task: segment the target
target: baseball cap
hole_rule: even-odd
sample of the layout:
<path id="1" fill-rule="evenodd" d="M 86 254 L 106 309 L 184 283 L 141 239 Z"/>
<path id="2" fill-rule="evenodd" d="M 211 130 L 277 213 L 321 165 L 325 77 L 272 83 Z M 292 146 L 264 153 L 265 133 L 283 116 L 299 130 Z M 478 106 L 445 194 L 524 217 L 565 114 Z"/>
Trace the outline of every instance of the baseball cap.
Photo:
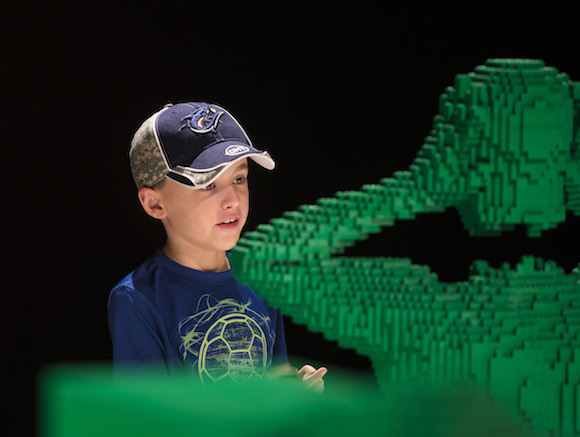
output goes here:
<path id="1" fill-rule="evenodd" d="M 168 105 L 148 118 L 139 128 L 132 139 L 129 155 L 132 174 L 138 189 L 153 186 L 167 176 L 179 183 L 194 188 L 204 188 L 213 182 L 230 166 L 241 159 L 250 158 L 261 166 L 272 171 L 276 164 L 268 152 L 254 148 L 248 136 L 239 123 L 227 110 L 214 104 L 201 102 L 189 102 Z"/>

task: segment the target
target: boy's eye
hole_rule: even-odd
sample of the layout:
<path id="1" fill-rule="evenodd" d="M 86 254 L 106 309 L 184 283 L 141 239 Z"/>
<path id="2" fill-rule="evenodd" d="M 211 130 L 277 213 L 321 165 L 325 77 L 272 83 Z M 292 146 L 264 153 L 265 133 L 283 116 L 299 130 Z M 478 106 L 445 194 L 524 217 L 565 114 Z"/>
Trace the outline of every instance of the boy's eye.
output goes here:
<path id="1" fill-rule="evenodd" d="M 238 185 L 246 183 L 247 179 L 247 177 L 239 177 L 235 179 L 234 178 L 233 184 Z M 202 188 L 201 189 L 201 190 L 208 191 L 212 190 L 215 188 L 215 184 L 213 183 L 210 184 Z"/>

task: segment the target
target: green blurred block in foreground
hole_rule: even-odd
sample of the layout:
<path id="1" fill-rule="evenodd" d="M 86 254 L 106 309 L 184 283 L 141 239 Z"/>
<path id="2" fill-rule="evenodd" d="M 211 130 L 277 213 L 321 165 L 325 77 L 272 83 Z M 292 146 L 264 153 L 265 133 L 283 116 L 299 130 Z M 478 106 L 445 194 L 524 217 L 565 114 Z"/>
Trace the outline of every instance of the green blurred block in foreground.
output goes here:
<path id="1" fill-rule="evenodd" d="M 194 381 L 159 378 L 138 374 L 114 378 L 106 367 L 59 366 L 46 370 L 40 379 L 41 435 L 46 437 L 139 436 L 254 436 L 387 436 L 479 436 L 487 435 L 518 436 L 529 435 L 486 401 L 469 392 L 457 389 L 393 387 L 388 396 L 363 388 L 353 388 L 352 381 L 334 385 L 333 390 L 320 394 L 310 392 L 297 384 L 296 380 L 270 381 L 264 380 L 253 383 L 204 386 Z"/>

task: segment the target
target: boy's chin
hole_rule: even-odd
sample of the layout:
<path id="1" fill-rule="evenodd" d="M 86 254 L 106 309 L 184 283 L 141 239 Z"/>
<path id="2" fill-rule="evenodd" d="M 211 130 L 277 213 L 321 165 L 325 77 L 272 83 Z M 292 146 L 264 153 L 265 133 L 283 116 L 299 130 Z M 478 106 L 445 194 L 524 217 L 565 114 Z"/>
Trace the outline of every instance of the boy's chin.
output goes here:
<path id="1" fill-rule="evenodd" d="M 236 246 L 241 235 L 241 229 L 237 232 L 229 232 L 229 235 L 224 235 L 224 234 L 217 236 L 217 240 L 214 240 L 220 248 L 226 251 L 230 250 L 235 246 Z"/>
<path id="2" fill-rule="evenodd" d="M 224 243 L 222 246 L 224 251 L 229 251 L 238 244 L 239 237 L 234 240 L 232 238 L 232 240 L 228 242 L 224 242 Z"/>

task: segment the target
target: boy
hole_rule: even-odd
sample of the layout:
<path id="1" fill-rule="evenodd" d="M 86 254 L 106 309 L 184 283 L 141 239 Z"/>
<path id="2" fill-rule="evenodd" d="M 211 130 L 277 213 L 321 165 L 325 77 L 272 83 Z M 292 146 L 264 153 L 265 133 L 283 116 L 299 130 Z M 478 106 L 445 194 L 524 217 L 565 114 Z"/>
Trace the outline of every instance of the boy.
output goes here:
<path id="1" fill-rule="evenodd" d="M 279 311 L 268 307 L 248 286 L 238 284 L 232 273 L 227 253 L 237 242 L 248 215 L 249 205 L 248 171 L 249 159 L 272 171 L 276 165 L 268 153 L 254 148 L 241 126 L 225 109 L 213 104 L 192 102 L 167 106 L 147 119 L 135 133 L 129 153 L 132 173 L 138 189 L 138 198 L 145 212 L 163 223 L 167 237 L 165 246 L 115 286 L 110 295 L 108 306 L 109 327 L 113 343 L 114 366 L 134 364 L 172 375 L 184 370 L 195 373 L 203 382 L 230 379 L 241 381 L 264 375 L 276 377 L 294 375 L 317 390 L 323 390 L 326 368 L 315 369 L 308 364 L 298 371 L 287 362 L 282 316 Z"/>

